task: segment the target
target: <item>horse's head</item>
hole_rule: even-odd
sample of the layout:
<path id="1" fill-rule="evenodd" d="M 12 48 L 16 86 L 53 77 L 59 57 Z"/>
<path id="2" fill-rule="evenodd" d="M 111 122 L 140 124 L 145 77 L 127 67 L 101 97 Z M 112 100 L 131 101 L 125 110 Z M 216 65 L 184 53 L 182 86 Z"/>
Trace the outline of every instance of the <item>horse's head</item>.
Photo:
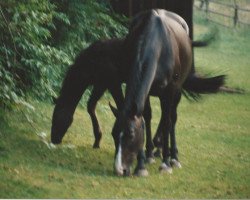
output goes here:
<path id="1" fill-rule="evenodd" d="M 139 151 L 143 149 L 144 139 L 144 121 L 142 116 L 138 116 L 134 115 L 125 116 L 112 106 L 110 105 L 112 111 L 116 118 L 116 120 L 113 128 L 112 133 L 115 143 L 116 149 L 115 154 L 115 158 L 114 169 L 116 174 L 119 175 L 126 175 L 126 176 L 130 175 L 130 168 Z"/>
<path id="2" fill-rule="evenodd" d="M 73 120 L 72 108 L 66 106 L 61 102 L 57 99 L 56 102 L 54 99 L 55 106 L 52 118 L 51 137 L 51 142 L 54 144 L 59 144 L 62 142 L 62 138 L 63 138 L 68 128 L 71 124 Z"/>

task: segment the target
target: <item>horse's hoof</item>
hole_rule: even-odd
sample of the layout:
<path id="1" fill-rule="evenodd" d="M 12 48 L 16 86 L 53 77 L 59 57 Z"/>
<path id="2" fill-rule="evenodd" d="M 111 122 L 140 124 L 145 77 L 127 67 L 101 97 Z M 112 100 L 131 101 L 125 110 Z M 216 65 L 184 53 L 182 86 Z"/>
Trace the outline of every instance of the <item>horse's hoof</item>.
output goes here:
<path id="1" fill-rule="evenodd" d="M 44 141 L 48 148 L 51 149 L 56 149 L 57 147 L 57 146 L 50 142 L 51 143 L 46 143 L 48 142 Z"/>
<path id="2" fill-rule="evenodd" d="M 159 168 L 159 169 L 161 173 L 165 173 L 172 174 L 172 167 L 169 166 L 164 163 L 162 163 L 160 167 Z"/>
<path id="3" fill-rule="evenodd" d="M 170 162 L 172 167 L 178 168 L 182 168 L 181 163 L 177 160 L 176 159 L 172 159 L 171 162 Z"/>
<path id="4" fill-rule="evenodd" d="M 153 157 L 150 157 L 146 158 L 146 163 L 151 164 L 155 163 L 156 162 L 154 158 Z"/>
<path id="5" fill-rule="evenodd" d="M 137 170 L 134 174 L 135 176 L 142 177 L 147 177 L 149 174 L 147 170 L 148 169 L 139 169 L 141 170 Z"/>
<path id="6" fill-rule="evenodd" d="M 96 143 L 94 143 L 93 146 L 94 149 L 99 149 L 100 147 L 100 145 Z"/>

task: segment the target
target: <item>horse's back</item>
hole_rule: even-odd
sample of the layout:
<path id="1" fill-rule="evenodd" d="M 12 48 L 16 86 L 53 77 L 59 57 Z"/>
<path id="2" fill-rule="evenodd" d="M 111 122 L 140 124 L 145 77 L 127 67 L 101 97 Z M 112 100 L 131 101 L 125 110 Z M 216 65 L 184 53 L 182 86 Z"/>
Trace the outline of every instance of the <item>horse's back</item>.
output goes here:
<path id="1" fill-rule="evenodd" d="M 192 52 L 190 40 L 188 34 L 188 27 L 185 21 L 178 15 L 174 13 L 159 9 L 158 9 L 156 13 L 157 13 L 163 24 L 166 37 L 168 37 L 171 42 L 170 47 L 172 51 L 172 58 L 167 57 L 163 50 L 163 56 L 159 59 L 161 59 L 161 63 L 166 63 L 166 58 L 172 60 L 171 73 L 172 77 L 167 79 L 169 80 L 172 79 L 176 82 L 178 82 L 182 84 L 185 78 L 189 72 L 191 68 L 192 58 Z M 170 45 L 168 44 L 162 44 L 165 45 Z M 168 50 L 167 47 L 166 50 Z"/>
<path id="2" fill-rule="evenodd" d="M 153 20 L 157 23 L 161 22 L 158 31 L 162 32 L 160 37 L 161 43 L 161 53 L 159 57 L 157 71 L 155 81 L 157 83 L 161 82 L 160 86 L 162 87 L 172 81 L 176 82 L 178 84 L 182 84 L 185 78 L 189 72 L 191 68 L 192 56 L 192 52 L 190 40 L 188 34 L 188 27 L 185 21 L 177 14 L 160 9 L 152 11 L 153 16 Z M 174 78 L 178 75 L 178 79 Z"/>
<path id="3" fill-rule="evenodd" d="M 88 47 L 82 51 L 80 53 L 75 60 L 74 66 L 78 68 L 83 78 L 91 84 L 95 84 L 98 83 L 102 84 L 106 84 L 112 81 L 112 79 L 115 79 L 120 70 L 121 56 L 123 40 L 117 39 L 112 39 L 108 40 L 100 41 L 95 42 Z"/>

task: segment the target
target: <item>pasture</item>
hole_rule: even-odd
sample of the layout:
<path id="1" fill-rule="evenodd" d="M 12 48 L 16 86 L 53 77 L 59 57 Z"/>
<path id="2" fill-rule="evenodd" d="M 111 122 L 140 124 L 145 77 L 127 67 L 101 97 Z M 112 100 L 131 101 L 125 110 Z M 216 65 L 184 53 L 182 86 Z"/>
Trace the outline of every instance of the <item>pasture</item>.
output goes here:
<path id="1" fill-rule="evenodd" d="M 63 144 L 53 148 L 46 144 L 50 138 L 51 117 L 54 106 L 48 102 L 41 102 L 29 99 L 35 110 L 18 107 L 12 111 L 0 110 L 0 198 L 250 198 L 250 89 L 250 59 L 249 30 L 240 29 L 236 30 L 225 29 L 203 21 L 197 13 L 195 19 L 195 38 L 206 37 L 206 34 L 212 32 L 217 34 L 209 47 L 195 49 L 195 59 L 197 71 L 207 75 L 228 74 L 226 84 L 231 87 L 244 89 L 246 94 L 231 94 L 221 93 L 214 95 L 206 95 L 198 102 L 190 102 L 183 96 L 178 109 L 177 136 L 177 142 L 179 150 L 179 158 L 182 164 L 182 169 L 174 169 L 172 174 L 160 174 L 158 170 L 161 162 L 159 158 L 155 164 L 147 165 L 149 176 L 144 178 L 132 177 L 125 178 L 114 176 L 113 171 L 114 146 L 111 134 L 114 118 L 108 106 L 109 101 L 114 102 L 107 93 L 98 104 L 97 111 L 103 133 L 100 149 L 92 149 L 94 139 L 90 119 L 84 106 L 78 106 L 74 117 L 74 121 L 63 140 Z M 152 133 L 156 130 L 160 116 L 159 99 L 151 98 L 152 112 L 153 110 Z"/>

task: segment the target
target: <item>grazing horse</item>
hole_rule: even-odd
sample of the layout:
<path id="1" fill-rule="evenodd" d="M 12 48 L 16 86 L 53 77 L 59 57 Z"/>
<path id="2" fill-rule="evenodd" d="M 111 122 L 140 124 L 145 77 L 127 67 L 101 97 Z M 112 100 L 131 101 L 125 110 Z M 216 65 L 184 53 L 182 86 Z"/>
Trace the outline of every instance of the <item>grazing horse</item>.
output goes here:
<path id="1" fill-rule="evenodd" d="M 95 109 L 98 101 L 107 89 L 109 90 L 118 108 L 121 109 L 124 101 L 124 99 L 121 88 L 121 84 L 126 81 L 130 70 L 130 66 L 127 61 L 128 59 L 124 56 L 123 47 L 124 39 L 110 39 L 112 40 L 101 41 L 97 41 L 81 52 L 75 60 L 74 64 L 70 67 L 63 82 L 59 97 L 54 99 L 55 106 L 52 118 L 51 137 L 51 142 L 55 144 L 61 143 L 66 132 L 73 120 L 73 115 L 77 105 L 83 93 L 89 85 L 94 86 L 87 104 L 87 109 L 91 118 L 95 140 L 93 146 L 95 148 L 99 148 L 102 134 L 95 112 Z M 146 129 L 147 135 L 151 135 L 150 120 L 151 122 L 151 110 L 149 100 L 144 113 L 146 124 Z M 153 150 L 154 146 L 150 137 L 147 141 L 147 157 L 149 161 L 153 162 Z"/>
<path id="2" fill-rule="evenodd" d="M 90 84 L 94 86 L 87 104 L 87 110 L 90 115 L 94 132 L 95 140 L 93 147 L 98 149 L 102 133 L 95 113 L 95 109 L 98 101 L 106 90 L 108 89 L 113 97 L 119 110 L 122 108 L 124 100 L 121 88 L 121 84 L 127 81 L 130 69 L 132 65 L 128 62 L 129 59 L 124 47 L 124 39 L 111 39 L 113 40 L 101 41 L 96 42 L 86 49 L 82 51 L 76 59 L 73 65 L 69 69 L 63 82 L 59 97 L 55 101 L 55 106 L 52 119 L 51 138 L 52 143 L 57 144 L 61 143 L 62 139 L 72 122 L 75 109 L 83 93 Z M 183 86 L 183 89 L 190 93 L 192 98 L 197 93 L 209 93 L 216 92 L 222 84 L 222 77 L 204 78 L 199 78 L 192 75 L 196 78 L 188 79 Z M 150 125 L 151 117 L 151 111 L 149 99 L 147 98 L 143 114 L 145 121 L 146 135 L 146 155 L 148 159 L 152 161 L 154 144 L 157 146 L 161 146 L 162 124 L 163 120 L 161 119 L 153 145 L 151 137 L 151 129 Z M 182 19 L 178 15 L 168 12 L 168 16 L 177 21 L 188 33 L 188 28 Z M 140 20 L 138 16 L 133 22 Z M 171 142 L 176 140 L 171 140 Z"/>
<path id="3" fill-rule="evenodd" d="M 118 108 L 122 107 L 124 99 L 121 88 L 121 85 L 127 76 L 127 69 L 120 66 L 123 62 L 122 51 L 121 45 L 123 44 L 123 40 L 113 39 L 115 40 L 100 41 L 96 42 L 86 49 L 82 51 L 76 59 L 73 65 L 69 69 L 63 82 L 59 97 L 54 100 L 55 106 L 52 118 L 51 137 L 51 142 L 55 144 L 60 144 L 66 132 L 73 120 L 73 115 L 77 105 L 82 95 L 89 85 L 93 85 L 93 89 L 87 104 L 87 109 L 92 121 L 95 139 L 93 147 L 98 148 L 102 134 L 95 112 L 95 108 L 98 101 L 107 89 L 109 90 L 115 101 Z"/>
<path id="4" fill-rule="evenodd" d="M 95 140 L 93 147 L 99 149 L 102 133 L 95 113 L 95 109 L 98 101 L 107 89 L 109 90 L 115 101 L 118 108 L 121 108 L 124 100 L 121 88 L 121 83 L 126 82 L 130 69 L 130 65 L 128 65 L 127 59 L 124 55 L 123 47 L 124 39 L 110 39 L 112 40 L 98 41 L 91 45 L 86 49 L 81 52 L 75 60 L 74 64 L 70 67 L 63 82 L 59 97 L 58 99 L 54 99 L 55 106 L 52 119 L 51 138 L 52 143 L 57 144 L 61 143 L 66 132 L 73 120 L 73 115 L 77 105 L 83 93 L 89 85 L 93 85 L 93 89 L 87 105 L 87 109 L 91 119 L 94 132 Z M 145 110 L 146 128 L 148 133 L 150 131 L 151 109 L 148 101 L 147 100 L 148 105 Z M 147 140 L 147 153 L 148 157 L 152 157 L 153 145 L 151 140 Z M 178 15 L 172 14 L 170 16 L 174 18 L 183 25 L 186 30 L 188 27 Z"/>
<path id="5" fill-rule="evenodd" d="M 159 125 L 162 139 L 162 163 L 160 167 L 161 171 L 171 173 L 170 157 L 174 163 L 178 162 L 176 141 L 175 138 L 175 126 L 177 118 L 177 107 L 181 98 L 181 93 L 183 89 L 193 97 L 198 93 L 206 93 L 215 92 L 223 84 L 224 76 L 215 77 L 208 79 L 199 78 L 192 69 L 192 51 L 191 42 L 188 35 L 188 27 L 185 22 L 180 16 L 162 9 L 154 9 L 142 13 L 136 16 L 133 20 L 130 27 L 128 36 L 126 37 L 124 50 L 131 66 L 126 87 L 124 104 L 121 110 L 117 109 L 110 105 L 111 109 L 116 117 L 112 132 L 115 144 L 115 155 L 114 170 L 119 175 L 129 175 L 131 166 L 134 159 L 137 158 L 137 165 L 135 169 L 135 175 L 144 176 L 148 175 L 144 162 L 145 158 L 143 149 L 144 139 L 144 131 L 145 127 L 143 117 L 144 110 L 147 105 L 149 94 L 155 96 L 159 97 L 161 106 L 162 114 L 161 120 Z M 169 138 L 171 143 L 171 149 L 168 148 Z M 147 138 L 151 139 L 151 134 Z"/>

